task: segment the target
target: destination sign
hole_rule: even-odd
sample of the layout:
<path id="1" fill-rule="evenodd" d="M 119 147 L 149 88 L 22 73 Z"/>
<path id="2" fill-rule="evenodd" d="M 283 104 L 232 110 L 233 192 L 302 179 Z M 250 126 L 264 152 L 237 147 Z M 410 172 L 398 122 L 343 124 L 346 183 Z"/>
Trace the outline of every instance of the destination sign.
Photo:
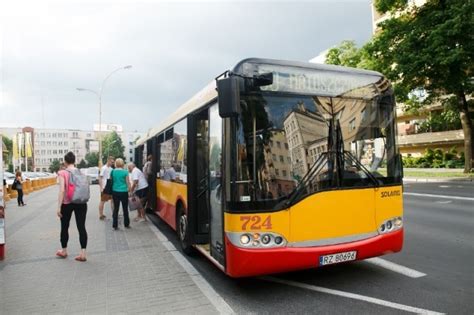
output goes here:
<path id="1" fill-rule="evenodd" d="M 265 91 L 286 92 L 304 94 L 311 94 L 325 96 L 332 96 L 366 98 L 371 99 L 378 93 L 375 84 L 383 80 L 381 76 L 366 74 L 348 73 L 336 71 L 326 70 L 308 69 L 275 65 L 259 64 L 249 64 L 255 74 L 273 73 L 273 84 L 260 88 Z M 247 70 L 244 65 L 244 71 Z"/>

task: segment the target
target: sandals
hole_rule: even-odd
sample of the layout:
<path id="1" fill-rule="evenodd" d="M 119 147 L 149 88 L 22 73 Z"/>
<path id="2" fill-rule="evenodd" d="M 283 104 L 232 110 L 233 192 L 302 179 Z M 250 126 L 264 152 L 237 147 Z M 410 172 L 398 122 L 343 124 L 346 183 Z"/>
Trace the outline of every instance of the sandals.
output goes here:
<path id="1" fill-rule="evenodd" d="M 76 259 L 74 260 L 82 262 L 86 262 L 88 260 L 86 258 L 81 256 L 78 256 L 74 258 Z"/>
<path id="2" fill-rule="evenodd" d="M 67 257 L 68 256 L 66 252 L 66 255 L 62 250 L 58 250 L 56 253 L 56 256 L 60 258 L 64 258 L 63 259 Z"/>

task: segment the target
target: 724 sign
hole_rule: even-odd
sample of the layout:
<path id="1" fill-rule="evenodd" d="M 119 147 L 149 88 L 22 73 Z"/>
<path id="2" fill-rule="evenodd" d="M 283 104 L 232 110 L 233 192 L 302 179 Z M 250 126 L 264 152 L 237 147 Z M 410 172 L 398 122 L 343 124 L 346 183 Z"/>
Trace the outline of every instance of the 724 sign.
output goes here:
<path id="1" fill-rule="evenodd" d="M 268 230 L 272 229 L 271 217 L 270 215 L 263 218 L 263 216 L 255 215 L 251 216 L 249 215 L 247 216 L 240 216 L 240 220 L 242 223 L 242 230 L 246 231 L 247 230 L 260 230 L 264 229 Z"/>

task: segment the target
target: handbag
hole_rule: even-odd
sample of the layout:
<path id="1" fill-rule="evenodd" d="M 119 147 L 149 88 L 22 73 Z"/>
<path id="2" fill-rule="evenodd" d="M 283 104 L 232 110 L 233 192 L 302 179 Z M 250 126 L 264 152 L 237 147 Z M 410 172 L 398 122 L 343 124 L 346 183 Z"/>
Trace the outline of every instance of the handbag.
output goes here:
<path id="1" fill-rule="evenodd" d="M 18 183 L 17 179 L 15 179 L 11 186 L 12 191 L 13 190 L 17 190 L 17 183 Z"/>
<path id="2" fill-rule="evenodd" d="M 114 170 L 112 170 L 110 174 L 108 179 L 107 180 L 106 185 L 103 190 L 104 195 L 105 194 L 112 195 L 113 179 L 112 175 Z"/>
<path id="3" fill-rule="evenodd" d="M 138 209 L 142 207 L 140 199 L 136 196 L 134 195 L 128 198 L 129 211 L 133 211 Z"/>

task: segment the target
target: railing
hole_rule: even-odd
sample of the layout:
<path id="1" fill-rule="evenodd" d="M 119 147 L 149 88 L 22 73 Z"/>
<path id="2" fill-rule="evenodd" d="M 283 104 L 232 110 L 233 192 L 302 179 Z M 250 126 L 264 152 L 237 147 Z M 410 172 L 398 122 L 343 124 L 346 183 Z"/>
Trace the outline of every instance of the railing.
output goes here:
<path id="1" fill-rule="evenodd" d="M 22 182 L 23 192 L 26 195 L 35 191 L 40 190 L 53 185 L 56 185 L 57 181 L 57 177 L 49 177 L 47 178 L 39 178 L 32 180 L 26 180 Z M 4 200 L 7 201 L 18 196 L 17 190 L 13 190 L 11 186 L 4 186 Z"/>
<path id="2" fill-rule="evenodd" d="M 463 130 L 450 130 L 452 131 L 433 132 L 421 133 L 406 135 L 399 135 L 397 138 L 399 146 L 407 146 L 427 144 L 449 144 L 455 142 L 464 142 L 464 137 Z"/>

